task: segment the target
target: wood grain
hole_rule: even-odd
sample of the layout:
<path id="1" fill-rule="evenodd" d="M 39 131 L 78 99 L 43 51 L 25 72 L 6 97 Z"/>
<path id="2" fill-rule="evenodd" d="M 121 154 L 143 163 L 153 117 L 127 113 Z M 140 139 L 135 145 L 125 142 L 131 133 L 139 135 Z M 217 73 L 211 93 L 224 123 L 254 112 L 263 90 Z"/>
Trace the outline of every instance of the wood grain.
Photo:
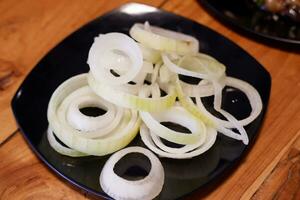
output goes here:
<path id="1" fill-rule="evenodd" d="M 265 178 L 263 182 L 258 185 L 256 186 L 257 183 L 255 181 L 252 185 L 257 187 L 260 186 L 256 191 L 252 197 L 251 193 L 245 193 L 242 199 L 247 199 L 251 196 L 253 200 L 284 199 L 300 199 L 300 145 L 300 130 L 295 136 L 289 143 L 277 156 L 273 161 L 271 165 L 265 169 L 261 176 Z M 279 158 L 281 160 L 278 162 Z"/>
<path id="2" fill-rule="evenodd" d="M 219 185 L 217 189 L 213 190 L 210 187 L 206 192 L 196 193 L 189 199 L 196 199 L 203 197 L 210 199 L 240 199 L 247 190 L 262 174 L 265 168 L 269 166 L 275 158 L 280 152 L 284 148 L 300 129 L 300 113 L 300 70 L 299 66 L 300 62 L 300 55 L 291 51 L 284 51 L 280 49 L 270 47 L 240 35 L 227 28 L 213 18 L 201 7 L 197 1 L 191 0 L 182 1 L 178 0 L 167 1 L 163 8 L 206 25 L 229 38 L 248 51 L 252 55 L 270 72 L 272 79 L 272 88 L 269 106 L 264 123 L 259 136 L 255 144 L 248 155 L 241 163 L 237 169 Z"/>
<path id="3" fill-rule="evenodd" d="M 125 3 L 131 1 L 125 0 L 118 1 L 80 0 L 55 0 L 5 0 L 0 2 L 0 56 L 0 144 L 12 133 L 17 129 L 17 127 L 10 108 L 10 102 L 14 93 L 24 78 L 28 73 L 43 56 L 60 41 L 72 32 L 84 24 L 102 14 Z M 137 2 L 143 2 L 150 5 L 158 6 L 164 1 L 160 0 L 134 1 Z"/>
<path id="4" fill-rule="evenodd" d="M 87 199 L 86 195 L 71 187 L 53 174 L 35 157 L 18 132 L 3 144 L 3 139 L 17 130 L 9 105 L 11 97 L 20 83 L 32 68 L 49 50 L 70 33 L 88 21 L 121 4 L 125 1 L 73 0 L 71 4 L 69 0 L 24 0 L 20 1 L 14 0 L 1 0 L 0 6 L 0 64 L 0 128 L 0 199 Z M 229 38 L 246 50 L 258 60 L 270 73 L 272 77 L 272 88 L 269 106 L 264 123 L 256 142 L 249 153 L 233 171 L 229 176 L 224 176 L 223 180 L 200 192 L 196 192 L 186 199 L 255 199 L 300 199 L 299 184 L 300 174 L 300 93 L 300 55 L 296 52 L 270 47 L 238 34 L 220 23 L 212 17 L 195 0 L 182 0 L 150 1 L 142 1 L 157 6 L 164 2 L 163 8 L 167 10 L 194 20 L 206 25 Z"/>
<path id="5" fill-rule="evenodd" d="M 5 200 L 34 199 L 38 200 L 45 199 L 73 199 L 87 199 L 86 194 L 79 192 L 79 190 L 72 187 L 49 171 L 49 169 L 41 163 L 29 148 L 20 133 L 19 133 L 0 147 L 0 154 L 1 158 L 6 158 L 0 160 L 0 199 Z"/>

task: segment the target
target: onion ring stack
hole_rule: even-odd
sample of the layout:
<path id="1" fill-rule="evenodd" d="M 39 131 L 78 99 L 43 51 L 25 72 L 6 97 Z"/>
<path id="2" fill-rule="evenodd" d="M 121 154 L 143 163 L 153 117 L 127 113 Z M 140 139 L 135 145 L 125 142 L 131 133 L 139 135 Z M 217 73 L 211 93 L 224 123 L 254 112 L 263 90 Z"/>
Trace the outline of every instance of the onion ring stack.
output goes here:
<path id="1" fill-rule="evenodd" d="M 90 72 L 72 77 L 61 84 L 54 92 L 49 102 L 47 115 L 49 124 L 47 135 L 50 145 L 59 153 L 67 156 L 78 157 L 91 155 L 102 156 L 117 152 L 108 159 L 101 173 L 100 182 L 102 189 L 113 198 L 120 199 L 151 199 L 157 196 L 162 189 L 164 180 L 164 171 L 159 159 L 147 149 L 139 147 L 131 147 L 123 149 L 133 140 L 139 131 L 142 140 L 149 149 L 159 156 L 175 159 L 188 159 L 199 155 L 210 149 L 216 141 L 218 132 L 237 140 L 241 140 L 246 145 L 250 142 L 244 127 L 257 118 L 262 109 L 262 102 L 259 94 L 254 87 L 244 81 L 231 77 L 226 76 L 226 67 L 216 59 L 206 54 L 199 53 L 199 41 L 194 37 L 181 33 L 153 26 L 146 22 L 145 24 L 135 23 L 129 31 L 130 36 L 117 32 L 102 34 L 95 38 L 89 52 L 87 62 L 90 68 Z M 131 152 L 141 153 L 149 158 L 151 165 L 151 171 L 144 179 L 137 181 L 128 181 L 116 175 L 113 169 L 115 164 L 124 156 Z M 252 111 L 245 119 L 239 120 L 221 107 L 222 99 L 222 91 L 225 86 L 229 86 L 244 92 L 249 100 Z M 211 114 L 202 103 L 201 97 L 214 96 L 214 109 L 226 118 L 226 120 L 220 119 Z M 83 108 L 97 108 L 105 111 L 105 113 L 92 116 L 83 113 Z M 170 122 L 187 128 L 188 132 L 174 130 L 162 124 L 162 122 Z M 190 80 L 197 79 L 198 84 L 192 84 L 183 80 L 180 76 L 184 76 Z M 165 144 L 164 140 L 181 146 L 177 148 Z M 122 190 L 116 189 L 115 184 Z"/>

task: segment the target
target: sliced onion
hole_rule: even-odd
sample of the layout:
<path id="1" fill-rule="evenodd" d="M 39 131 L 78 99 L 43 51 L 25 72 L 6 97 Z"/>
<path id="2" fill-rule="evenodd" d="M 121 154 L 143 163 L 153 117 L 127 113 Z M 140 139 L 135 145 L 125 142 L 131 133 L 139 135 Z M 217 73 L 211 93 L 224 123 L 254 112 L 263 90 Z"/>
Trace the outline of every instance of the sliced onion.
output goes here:
<path id="1" fill-rule="evenodd" d="M 94 42 L 90 49 L 88 57 L 88 63 L 90 67 L 91 72 L 96 79 L 102 81 L 107 82 L 112 85 L 118 85 L 125 84 L 133 80 L 137 75 L 141 69 L 143 62 L 143 58 L 142 53 L 139 47 L 135 41 L 126 35 L 121 33 L 108 33 L 106 34 L 101 34 L 95 38 Z M 110 69 L 121 70 L 125 70 L 127 72 L 118 77 L 114 76 L 111 72 Z"/>
<path id="2" fill-rule="evenodd" d="M 142 124 L 140 130 L 140 132 L 141 138 L 145 145 L 152 151 L 159 155 L 159 156 L 164 157 L 176 159 L 186 159 L 194 157 L 199 155 L 207 151 L 215 142 L 217 136 L 217 132 L 215 129 L 208 127 L 207 132 L 207 136 L 204 143 L 199 147 L 190 152 L 179 154 L 171 153 L 163 151 L 160 149 L 156 147 L 155 142 L 154 144 L 151 138 L 150 132 L 146 125 Z"/>
<path id="3" fill-rule="evenodd" d="M 181 58 L 178 62 L 178 66 L 186 70 L 183 74 L 184 75 L 195 75 L 192 77 L 197 77 L 197 75 L 198 74 L 205 75 L 208 77 L 203 79 L 214 80 L 219 80 L 219 79 L 224 77 L 226 68 L 224 65 L 212 57 L 206 54 L 200 53 L 198 53 L 194 55 L 186 55 Z M 193 74 L 190 73 L 193 72 L 197 72 Z M 200 77 L 198 77 L 198 78 L 202 78 Z"/>
<path id="4" fill-rule="evenodd" d="M 193 144 L 199 141 L 199 139 L 203 143 L 205 139 L 206 135 L 206 128 L 203 122 L 192 115 L 181 107 L 175 106 L 163 112 L 150 113 L 146 112 L 140 112 L 140 116 L 146 125 L 152 132 L 165 139 L 172 142 L 179 144 Z M 190 130 L 192 134 L 184 133 L 172 130 L 159 123 L 162 122 L 173 122 L 182 125 Z"/>
<path id="5" fill-rule="evenodd" d="M 183 147 L 175 148 L 170 147 L 164 144 L 161 139 L 157 134 L 153 133 L 154 132 L 150 130 L 150 132 L 151 138 L 155 145 L 161 149 L 162 150 L 169 153 L 178 154 L 183 154 L 191 151 L 201 146 L 204 142 L 204 139 L 207 137 L 201 137 L 193 144 L 184 145 Z"/>
<path id="6" fill-rule="evenodd" d="M 171 71 L 174 73 L 193 77 L 212 81 L 213 80 L 218 80 L 224 77 L 225 75 L 225 66 L 215 60 L 213 60 L 209 58 L 205 59 L 205 62 L 201 62 L 203 58 L 200 59 L 198 54 L 195 56 L 186 56 L 182 58 L 182 59 L 178 61 L 179 63 L 178 65 L 172 62 L 167 54 L 163 54 L 162 57 L 164 63 L 169 69 Z M 191 66 L 191 61 L 189 60 L 200 60 L 200 61 Z M 206 56 L 202 56 L 204 57 L 206 58 Z"/>
<path id="7" fill-rule="evenodd" d="M 74 91 L 67 96 L 62 102 L 59 107 L 57 111 L 57 115 L 60 122 L 66 126 L 69 126 L 74 129 L 74 133 L 87 138 L 99 138 L 111 133 L 118 125 L 123 117 L 124 111 L 122 108 L 117 108 L 112 104 L 95 95 L 92 91 L 88 86 L 84 86 Z M 86 97 L 90 99 L 94 105 L 99 105 L 98 107 L 104 106 L 106 105 L 108 109 L 107 113 L 103 115 L 95 117 L 91 117 L 83 115 L 79 110 L 79 107 L 75 108 L 73 107 L 75 102 L 75 106 L 79 100 L 79 104 L 84 103 L 80 100 L 86 100 Z M 109 112 L 112 117 L 108 116 Z"/>
<path id="8" fill-rule="evenodd" d="M 151 63 L 144 61 L 143 64 L 142 68 L 138 74 L 131 82 L 117 86 L 106 83 L 102 81 L 98 81 L 104 84 L 108 85 L 115 90 L 117 90 L 134 95 L 137 95 L 146 78 L 148 74 L 152 74 L 154 69 L 152 63 Z M 124 72 L 121 70 L 114 70 L 117 74 L 121 75 L 126 72 Z"/>
<path id="9" fill-rule="evenodd" d="M 250 114 L 247 118 L 240 120 L 236 120 L 231 114 L 224 110 L 220 109 L 220 102 L 217 103 L 218 107 L 217 111 L 227 118 L 228 121 L 220 119 L 216 117 L 206 110 L 199 97 L 195 99 L 200 110 L 206 114 L 210 119 L 214 120 L 217 125 L 218 131 L 229 137 L 236 139 L 241 140 L 247 145 L 249 141 L 248 136 L 243 126 L 247 125 L 257 118 L 260 113 L 262 109 L 262 102 L 259 94 L 255 88 L 246 82 L 239 79 L 234 78 L 230 77 L 226 77 L 225 81 L 226 85 L 236 88 L 244 92 L 249 100 L 252 110 Z M 238 134 L 227 128 L 237 128 L 241 135 Z M 222 99 L 219 96 L 218 99 Z"/>
<path id="10" fill-rule="evenodd" d="M 204 56 L 200 55 L 192 56 L 185 56 L 179 61 L 179 65 L 174 64 L 165 53 L 162 57 L 165 65 L 173 72 L 188 76 L 204 79 L 211 81 L 214 87 L 214 109 L 219 112 L 238 130 L 241 135 L 241 140 L 247 145 L 249 141 L 248 136 L 243 126 L 239 123 L 237 119 L 229 113 L 221 108 L 222 94 L 222 90 L 225 85 L 224 81 L 225 77 L 225 66 L 221 64 L 212 58 L 206 55 Z M 177 80 L 176 87 L 179 98 L 184 106 L 191 112 L 202 119 L 206 122 L 209 121 L 203 112 L 196 108 L 192 101 L 187 97 L 183 93 L 180 85 L 178 79 Z M 227 136 L 231 135 L 227 130 Z M 231 134 L 235 134 L 232 131 Z"/>
<path id="11" fill-rule="evenodd" d="M 180 85 L 182 89 L 183 92 L 184 90 L 184 94 L 189 97 L 198 97 L 196 96 L 205 97 L 214 95 L 214 89 L 213 84 L 209 83 L 208 81 L 202 80 L 197 85 L 193 84 L 190 84 L 183 81 L 179 80 Z"/>
<path id="12" fill-rule="evenodd" d="M 141 97 L 124 92 L 105 84 L 96 81 L 93 76 L 89 73 L 88 77 L 88 81 L 90 86 L 96 94 L 102 97 L 102 98 L 119 106 L 127 108 L 136 109 L 144 111 L 161 111 L 166 109 L 170 107 L 174 104 L 176 98 L 176 94 L 175 89 L 172 85 L 169 85 L 166 91 L 168 93 L 166 96 L 158 98 L 151 98 Z M 142 88 L 139 90 L 141 91 L 144 89 Z"/>
<path id="13" fill-rule="evenodd" d="M 91 95 L 91 90 L 88 86 L 86 87 L 82 87 L 85 89 L 86 93 L 82 92 L 80 92 L 80 94 L 77 92 L 78 95 L 73 95 L 74 99 L 71 99 L 72 103 L 70 103 L 68 108 L 67 115 L 67 120 L 75 129 L 83 131 L 94 131 L 100 128 L 107 126 L 111 121 L 115 119 L 116 107 L 111 104 L 94 95 Z M 104 115 L 102 115 L 95 117 L 88 116 L 81 113 L 80 109 L 82 108 L 86 108 L 87 107 L 95 107 L 100 108 L 107 111 Z M 116 124 L 120 121 L 121 117 L 120 119 L 116 121 Z M 115 126 L 110 129 L 117 127 Z"/>
<path id="14" fill-rule="evenodd" d="M 100 138 L 87 138 L 85 133 L 72 127 L 67 121 L 66 112 L 63 110 L 67 111 L 67 107 L 66 99 L 71 95 L 77 90 L 87 85 L 87 74 L 82 74 L 71 78 L 67 80 L 56 89 L 51 98 L 48 106 L 48 110 L 47 117 L 48 115 L 49 126 L 53 131 L 57 137 L 69 147 L 77 151 L 87 154 L 92 155 L 96 155 L 100 156 L 109 154 L 122 148 L 126 146 L 136 135 L 140 124 L 140 120 L 138 116 L 136 111 L 130 110 L 125 109 L 122 115 L 121 120 L 118 124 L 117 127 L 112 130 L 111 133 L 105 135 Z"/>
<path id="15" fill-rule="evenodd" d="M 155 64 L 153 72 L 151 75 L 151 82 L 153 85 L 156 81 L 158 76 L 159 70 L 162 64 L 163 63 L 159 62 Z"/>
<path id="16" fill-rule="evenodd" d="M 47 137 L 51 147 L 56 151 L 64 155 L 75 157 L 92 155 L 101 156 L 118 151 L 108 159 L 104 166 L 99 179 L 102 189 L 113 198 L 123 200 L 152 199 L 159 195 L 162 189 L 164 181 L 164 173 L 162 165 L 157 157 L 149 150 L 139 147 L 131 147 L 120 150 L 130 143 L 139 131 L 143 142 L 152 151 L 162 157 L 178 159 L 185 159 L 197 156 L 205 152 L 212 147 L 216 140 L 218 131 L 227 136 L 242 141 L 247 145 L 249 140 L 244 126 L 252 122 L 260 113 L 262 109 L 262 102 L 258 92 L 250 85 L 244 81 L 226 76 L 226 67 L 211 56 L 199 52 L 199 43 L 197 39 L 191 36 L 158 27 L 152 26 L 147 22 L 143 24 L 135 23 L 129 31 L 133 39 L 122 33 L 113 33 L 101 34 L 95 38 L 88 55 L 89 73 L 78 75 L 67 80 L 56 89 L 49 102 L 47 114 L 49 125 L 47 133 Z M 133 181 L 126 180 L 114 173 L 114 166 L 125 155 L 133 152 L 141 153 L 149 158 L 151 165 L 151 170 L 147 176 L 141 180 Z M 249 99 L 252 110 L 249 116 L 242 120 L 238 120 L 228 112 L 221 108 L 222 98 L 222 90 L 226 85 L 236 88 L 244 92 Z M 219 119 L 207 111 L 201 101 L 201 97 L 209 96 L 214 95 L 214 109 L 224 116 L 227 120 Z M 107 111 L 104 115 L 93 117 L 84 115 L 80 109 L 87 107 L 97 107 Z M 175 131 L 161 124 L 161 122 L 172 122 L 186 127 L 191 133 Z M 196 86 L 179 80 L 179 75 L 202 79 Z M 184 146 L 176 148 L 165 145 L 161 139 Z M 196 104 L 192 101 L 191 97 L 196 97 Z M 161 97 L 161 90 L 167 93 Z M 54 136 L 65 144 L 63 146 Z M 238 129 L 237 134 L 232 128 Z M 180 102 L 175 102 L 177 96 Z M 147 86 L 148 81 L 152 84 Z"/>
<path id="17" fill-rule="evenodd" d="M 181 86 L 179 82 L 179 81 L 178 77 L 175 83 L 176 85 L 176 89 L 178 97 L 178 98 L 183 107 L 186 109 L 195 116 L 203 121 L 206 125 L 210 126 L 215 127 L 215 125 L 214 121 L 209 118 L 205 113 L 200 110 L 199 109 L 190 98 L 191 97 L 186 96 L 183 92 Z"/>
<path id="18" fill-rule="evenodd" d="M 197 39 L 189 35 L 169 30 L 154 26 L 145 26 L 144 24 L 136 23 L 131 28 L 129 33 L 131 37 L 145 46 L 156 50 L 170 52 L 175 52 L 182 55 L 187 54 L 193 54 L 198 52 L 199 48 L 199 43 Z"/>
<path id="19" fill-rule="evenodd" d="M 261 113 L 262 107 L 262 101 L 260 96 L 256 89 L 248 83 L 239 79 L 231 77 L 226 77 L 225 82 L 226 85 L 237 89 L 245 93 L 250 103 L 251 108 L 252 110 L 249 116 L 244 119 L 239 120 L 238 123 L 243 126 L 245 126 L 252 122 Z M 206 109 L 202 102 L 202 101 L 197 100 L 197 105 L 203 113 L 209 117 L 217 123 L 227 128 L 234 128 L 234 126 L 228 121 L 217 118 L 208 111 Z"/>
<path id="20" fill-rule="evenodd" d="M 53 132 L 50 127 L 48 127 L 47 132 L 47 138 L 51 147 L 56 151 L 61 154 L 64 155 L 72 157 L 79 157 L 88 156 L 88 155 L 75 150 L 64 146 L 57 141 L 55 137 Z"/>
<path id="21" fill-rule="evenodd" d="M 189 70 L 179 66 L 172 62 L 167 54 L 163 54 L 162 56 L 164 64 L 168 69 L 174 73 L 193 77 L 207 80 L 211 81 L 215 81 L 215 77 L 208 73 L 210 71 L 216 71 L 217 69 L 220 71 L 219 74 L 224 71 L 222 65 L 218 65 L 220 66 L 215 68 L 209 65 L 206 67 L 209 67 L 209 66 L 214 69 L 208 70 L 210 69 L 205 69 L 205 67 L 201 67 L 204 69 L 201 72 Z M 215 126 L 212 120 L 206 116 L 203 112 L 200 111 L 190 98 L 190 97 L 185 95 L 180 84 L 180 83 L 178 76 L 175 80 L 177 94 L 180 101 L 183 106 L 184 107 L 190 112 L 197 117 L 203 121 L 208 125 L 213 126 Z"/>
<path id="22" fill-rule="evenodd" d="M 100 184 L 103 190 L 110 196 L 115 199 L 120 200 L 138 200 L 142 199 L 149 200 L 154 198 L 161 192 L 164 182 L 164 172 L 163 167 L 159 159 L 150 151 L 144 148 L 140 147 L 128 147 L 117 152 L 110 157 L 105 164 L 101 172 L 100 179 Z M 151 169 L 148 175 L 141 180 L 131 181 L 125 179 L 117 175 L 114 171 L 114 167 L 117 162 L 128 153 L 139 153 L 143 154 L 149 158 L 151 165 Z"/>
<path id="23" fill-rule="evenodd" d="M 154 69 L 153 68 L 153 64 L 150 62 L 144 61 L 143 64 L 142 68 L 139 73 L 132 81 L 136 83 L 136 85 L 141 86 L 139 85 L 143 85 L 147 75 L 150 74 L 152 74 Z M 136 94 L 139 92 L 137 91 L 135 94 Z"/>
<path id="24" fill-rule="evenodd" d="M 161 55 L 160 51 L 158 51 L 154 49 L 147 47 L 144 45 L 139 43 L 139 46 L 141 50 L 143 55 L 143 59 L 147 61 L 155 64 L 161 60 Z"/>

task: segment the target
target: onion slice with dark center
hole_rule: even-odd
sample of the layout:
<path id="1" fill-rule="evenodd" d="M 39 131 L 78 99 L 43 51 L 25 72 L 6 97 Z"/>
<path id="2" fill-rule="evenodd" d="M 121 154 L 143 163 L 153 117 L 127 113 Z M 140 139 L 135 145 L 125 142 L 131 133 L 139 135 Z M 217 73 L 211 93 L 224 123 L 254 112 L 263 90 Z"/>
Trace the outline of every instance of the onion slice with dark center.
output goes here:
<path id="1" fill-rule="evenodd" d="M 163 167 L 160 161 L 152 152 L 147 149 L 140 147 L 134 146 L 136 147 L 128 147 L 117 152 L 112 155 L 106 162 L 101 172 L 100 179 L 100 184 L 103 190 L 110 196 L 117 200 L 138 200 L 142 199 L 145 200 L 149 200 L 154 198 L 161 192 L 164 182 L 164 172 Z M 141 180 L 137 180 L 133 181 L 127 180 L 117 175 L 113 170 L 116 163 L 124 156 L 130 153 L 140 153 L 144 155 L 149 158 L 151 164 L 151 168 L 149 174 Z"/>

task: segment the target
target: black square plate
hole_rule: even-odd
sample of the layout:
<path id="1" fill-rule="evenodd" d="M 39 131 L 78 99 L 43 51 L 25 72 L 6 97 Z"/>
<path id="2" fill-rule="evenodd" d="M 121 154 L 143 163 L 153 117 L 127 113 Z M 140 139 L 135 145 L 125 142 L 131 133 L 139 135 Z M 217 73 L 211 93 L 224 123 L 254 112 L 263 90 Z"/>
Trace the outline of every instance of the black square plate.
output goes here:
<path id="1" fill-rule="evenodd" d="M 129 28 L 136 22 L 143 22 L 148 20 L 151 24 L 192 35 L 200 41 L 201 51 L 211 55 L 226 65 L 228 75 L 247 81 L 255 87 L 261 95 L 263 103 L 263 111 L 256 120 L 246 127 L 251 144 L 247 147 L 240 142 L 219 135 L 215 144 L 209 151 L 193 159 L 183 160 L 161 159 L 165 172 L 165 181 L 163 189 L 157 199 L 175 199 L 186 195 L 217 179 L 231 168 L 244 156 L 247 149 L 251 147 L 262 123 L 267 106 L 270 92 L 271 80 L 269 73 L 251 56 L 231 41 L 208 28 L 195 22 L 173 14 L 145 5 L 132 3 L 125 5 L 98 18 L 84 26 L 69 36 L 48 53 L 37 65 L 26 78 L 16 93 L 12 101 L 12 108 L 18 124 L 25 138 L 33 150 L 43 162 L 57 174 L 78 187 L 94 195 L 109 198 L 102 190 L 99 183 L 99 177 L 102 167 L 109 156 L 97 157 L 72 158 L 60 155 L 51 148 L 46 138 L 46 131 L 48 124 L 46 114 L 48 102 L 53 92 L 61 82 L 74 75 L 88 71 L 88 66 L 86 62 L 89 49 L 94 39 L 99 33 L 116 32 L 122 32 L 128 34 Z M 224 100 L 224 106 L 237 117 L 242 117 L 249 114 L 249 106 L 247 101 L 243 100 L 242 96 L 233 98 L 242 98 L 234 105 L 231 96 L 227 94 Z M 143 145 L 138 135 L 131 144 Z"/>

